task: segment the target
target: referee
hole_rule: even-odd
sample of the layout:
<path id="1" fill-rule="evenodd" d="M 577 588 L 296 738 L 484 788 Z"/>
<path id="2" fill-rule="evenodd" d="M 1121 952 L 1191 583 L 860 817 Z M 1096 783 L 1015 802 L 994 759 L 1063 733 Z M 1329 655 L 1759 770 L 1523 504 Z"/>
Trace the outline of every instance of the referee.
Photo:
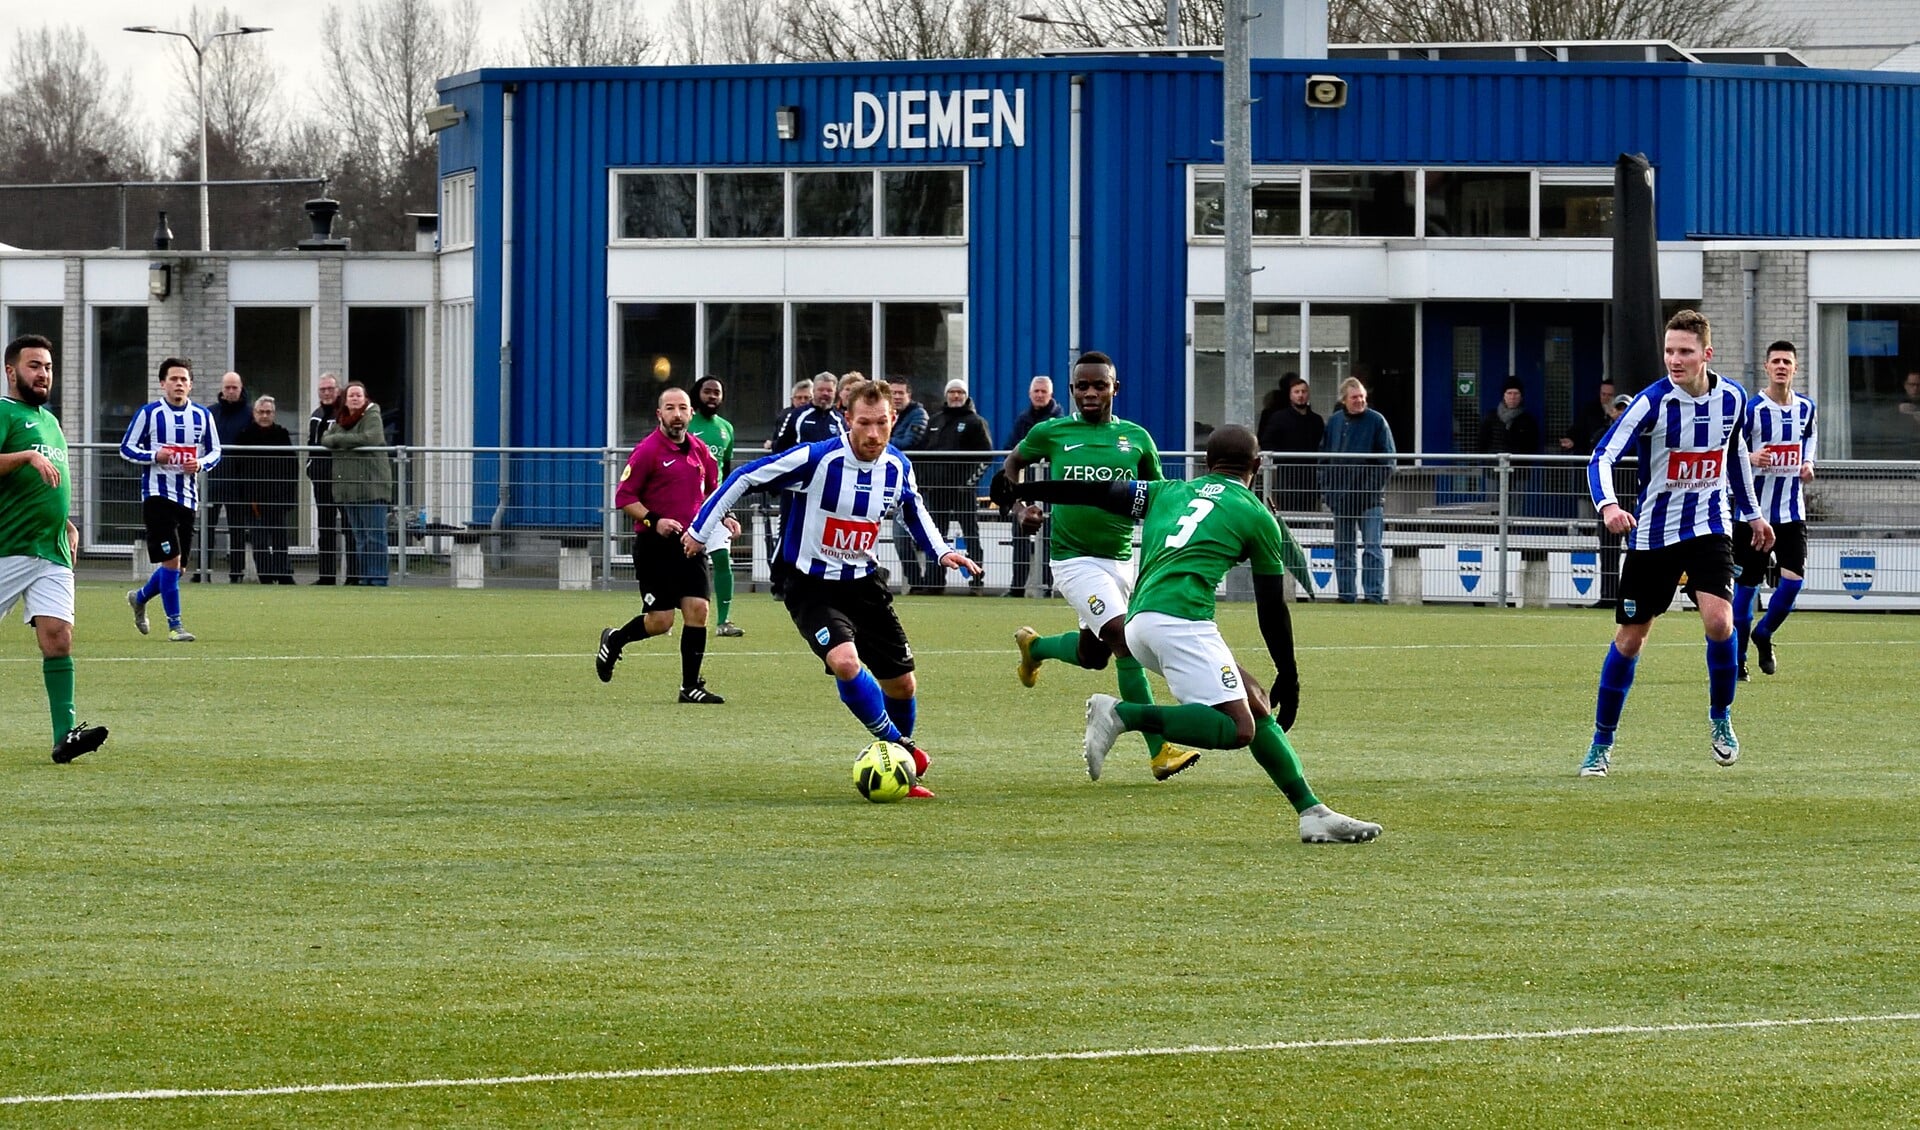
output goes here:
<path id="1" fill-rule="evenodd" d="M 720 478 L 717 460 L 703 441 L 688 432 L 693 407 L 685 390 L 671 387 L 660 392 L 656 407 L 657 429 L 637 444 L 622 473 L 614 503 L 635 522 L 633 561 L 642 597 L 642 611 L 621 627 L 602 630 L 594 667 L 601 682 L 610 682 L 625 645 L 670 631 L 677 608 L 684 621 L 680 649 L 682 672 L 678 701 L 684 704 L 723 704 L 724 698 L 708 690 L 700 674 L 706 646 L 711 581 L 707 554 L 689 557 L 680 552 L 679 538 Z M 738 533 L 738 526 L 731 517 L 723 517 L 729 532 Z"/>

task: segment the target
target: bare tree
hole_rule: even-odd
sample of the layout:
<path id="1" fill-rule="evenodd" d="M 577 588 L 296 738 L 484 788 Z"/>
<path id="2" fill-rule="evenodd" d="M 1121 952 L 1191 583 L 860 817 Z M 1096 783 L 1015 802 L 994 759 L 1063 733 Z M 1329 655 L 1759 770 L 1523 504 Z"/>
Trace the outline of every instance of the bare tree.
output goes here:
<path id="1" fill-rule="evenodd" d="M 133 128 L 131 83 L 124 75 L 115 81 L 84 32 L 77 27 L 47 25 L 17 32 L 11 55 L 8 87 L 0 97 L 0 140 L 6 151 L 0 158 L 0 176 L 12 183 L 51 183 L 97 180 L 137 179 L 151 174 L 143 141 Z"/>
<path id="2" fill-rule="evenodd" d="M 789 0 L 781 12 L 780 56 L 798 61 L 999 57 L 1032 54 L 1039 46 L 1028 25 L 1017 20 L 1018 8 L 1009 0 Z"/>
<path id="3" fill-rule="evenodd" d="M 267 157 L 268 145 L 280 127 L 281 112 L 277 100 L 282 81 L 267 58 L 264 42 L 259 36 L 229 36 L 214 41 L 207 50 L 204 67 L 211 176 L 218 178 L 251 175 L 252 168 Z M 179 140 L 175 155 L 185 154 L 185 165 L 196 175 L 199 111 L 198 70 L 192 50 L 174 39 L 173 45 L 177 85 L 173 105 Z M 199 43 L 212 33 L 239 27 L 243 21 L 228 8 L 192 7 L 185 28 Z"/>
<path id="4" fill-rule="evenodd" d="M 668 20 L 674 61 L 690 64 L 753 63 L 773 61 L 779 57 L 777 40 L 783 23 L 779 4 L 754 0 L 676 0 Z"/>
<path id="5" fill-rule="evenodd" d="M 327 171 L 343 203 L 343 218 L 361 247 L 410 247 L 412 238 L 406 210 L 436 211 L 437 151 L 422 114 L 437 102 L 436 80 L 471 68 L 476 53 L 479 18 L 477 0 L 448 0 L 444 6 L 434 0 L 362 0 L 350 10 L 332 5 L 323 16 L 322 43 L 328 74 L 321 99 L 341 141 L 336 167 Z"/>
<path id="6" fill-rule="evenodd" d="M 655 36 L 630 0 L 534 0 L 523 13 L 522 27 L 530 64 L 538 66 L 633 66 L 648 63 L 658 51 Z"/>

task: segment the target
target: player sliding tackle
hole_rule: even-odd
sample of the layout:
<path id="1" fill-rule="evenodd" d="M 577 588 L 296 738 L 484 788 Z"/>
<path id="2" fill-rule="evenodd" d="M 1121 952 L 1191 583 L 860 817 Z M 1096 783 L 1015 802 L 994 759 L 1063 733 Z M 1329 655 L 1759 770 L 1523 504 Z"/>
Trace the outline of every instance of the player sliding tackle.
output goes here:
<path id="1" fill-rule="evenodd" d="M 1299 687 L 1283 574 L 1291 570 L 1302 584 L 1308 583 L 1304 553 L 1247 486 L 1261 464 L 1257 439 L 1244 427 L 1226 426 L 1213 432 L 1206 449 L 1207 474 L 1196 480 L 1016 483 L 997 475 L 992 488 L 995 504 L 1007 506 L 1017 499 L 1099 507 L 1143 522 L 1140 572 L 1125 626 L 1125 641 L 1133 656 L 1165 679 L 1181 706 L 1141 705 L 1099 693 L 1088 698 L 1084 754 L 1090 776 L 1097 778 L 1106 754 L 1126 731 L 1162 734 L 1166 739 L 1209 749 L 1250 748 L 1255 759 L 1296 808 L 1303 842 L 1367 842 L 1380 835 L 1381 826 L 1340 814 L 1321 803 L 1307 783 L 1298 757 L 1285 735 L 1298 709 Z M 1214 622 L 1216 589 L 1229 569 L 1244 559 L 1251 562 L 1260 631 L 1277 668 L 1271 702 L 1228 650 Z"/>
<path id="2" fill-rule="evenodd" d="M 847 433 L 759 459 L 733 472 L 701 508 L 681 542 L 689 558 L 703 553 L 729 511 L 748 490 L 792 490 L 795 499 L 780 533 L 780 557 L 790 571 L 785 603 L 797 628 L 836 679 L 843 703 L 873 736 L 905 746 L 913 755 L 917 775 L 910 797 L 933 796 L 918 780 L 931 759 L 912 739 L 917 711 L 913 655 L 888 591 L 876 575 L 875 551 L 882 519 L 898 515 L 922 550 L 943 565 L 978 576 L 982 569 L 967 556 L 951 548 L 925 511 L 909 462 L 888 442 L 895 418 L 887 383 L 862 381 L 851 393 Z"/>

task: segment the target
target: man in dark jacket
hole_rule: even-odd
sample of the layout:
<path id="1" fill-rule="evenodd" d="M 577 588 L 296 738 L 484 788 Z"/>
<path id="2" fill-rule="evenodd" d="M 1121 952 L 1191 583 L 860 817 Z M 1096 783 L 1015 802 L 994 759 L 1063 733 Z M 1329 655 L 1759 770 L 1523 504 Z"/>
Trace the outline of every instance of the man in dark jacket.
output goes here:
<path id="1" fill-rule="evenodd" d="M 1067 411 L 1053 398 L 1054 386 L 1049 376 L 1037 375 L 1029 383 L 1029 406 L 1015 421 L 1008 447 L 1017 448 L 1034 426 L 1043 420 L 1067 416 Z M 1009 589 L 1004 595 L 1008 597 L 1025 597 L 1034 548 L 1032 535 L 1024 532 L 1017 525 L 1011 530 L 1012 576 Z M 1051 572 L 1043 552 L 1043 588 L 1051 586 Z"/>
<path id="2" fill-rule="evenodd" d="M 1311 407 L 1309 385 L 1295 373 L 1289 372 L 1283 378 L 1277 392 L 1276 401 L 1263 412 L 1259 425 L 1258 438 L 1262 451 L 1272 466 L 1275 489 L 1268 502 L 1276 509 L 1289 514 L 1318 512 L 1319 494 L 1316 484 L 1316 459 L 1287 456 L 1310 456 L 1320 450 L 1325 430 L 1325 422 Z"/>
<path id="3" fill-rule="evenodd" d="M 905 455 L 924 446 L 929 424 L 929 414 L 923 405 L 912 399 L 910 381 L 905 377 L 888 377 L 888 383 L 895 414 L 895 423 L 889 438 L 890 445 Z M 925 564 L 905 522 L 897 519 L 893 525 L 893 542 L 903 573 L 903 581 L 909 593 L 924 592 L 931 586 L 938 573 Z"/>
<path id="4" fill-rule="evenodd" d="M 288 516 L 297 502 L 298 462 L 289 431 L 275 421 L 276 404 L 272 396 L 261 396 L 254 404 L 251 423 L 235 439 L 239 448 L 270 448 L 274 450 L 237 452 L 227 461 L 240 469 L 235 473 L 243 492 L 239 508 L 252 551 L 256 575 L 262 584 L 294 584 L 288 556 Z"/>
<path id="5" fill-rule="evenodd" d="M 1367 603 L 1385 604 L 1384 488 L 1394 469 L 1391 459 L 1377 457 L 1393 455 L 1395 447 L 1389 425 L 1381 414 L 1368 407 L 1368 392 L 1360 378 L 1351 376 L 1340 384 L 1341 407 L 1327 422 L 1321 448 L 1324 453 L 1376 457 L 1327 460 L 1319 467 L 1319 481 L 1334 519 L 1337 587 L 1340 603 L 1355 603 L 1356 541 L 1364 541 L 1364 566 L 1361 579 Z"/>
<path id="6" fill-rule="evenodd" d="M 308 419 L 305 442 L 310 451 L 305 469 L 313 489 L 318 529 L 317 551 L 319 575 L 314 584 L 331 585 L 336 584 L 336 571 L 341 560 L 348 562 L 347 579 L 353 580 L 354 544 L 342 510 L 334 501 L 332 485 L 332 454 L 320 444 L 320 439 L 339 410 L 339 382 L 336 374 L 326 371 L 318 379 L 319 403 Z"/>
<path id="7" fill-rule="evenodd" d="M 1483 453 L 1508 453 L 1522 455 L 1535 455 L 1541 452 L 1541 431 L 1539 423 L 1524 405 L 1523 383 L 1518 377 L 1510 376 L 1504 381 L 1501 404 L 1483 418 L 1479 446 Z"/>
<path id="8" fill-rule="evenodd" d="M 961 527 L 963 552 L 985 556 L 981 548 L 978 500 L 976 486 L 988 462 L 962 455 L 930 456 L 915 461 L 916 477 L 922 481 L 932 515 L 944 533 L 956 520 Z M 931 419 L 925 448 L 931 452 L 990 452 L 993 446 L 987 423 L 977 410 L 964 382 L 955 378 L 945 386 L 945 404 Z M 983 576 L 973 576 L 968 583 L 977 593 L 984 585 Z M 929 593 L 942 591 L 931 587 Z"/>
<path id="9" fill-rule="evenodd" d="M 811 400 L 808 404 L 789 408 L 782 416 L 769 446 L 776 454 L 800 445 L 834 438 L 847 432 L 844 418 L 836 407 L 838 378 L 831 371 L 821 371 L 811 381 Z M 776 599 L 784 599 L 786 588 L 785 565 L 778 551 L 779 531 L 785 528 L 793 501 L 790 492 L 781 491 L 777 521 L 768 531 L 766 553 L 772 572 L 770 589 Z"/>
<path id="10" fill-rule="evenodd" d="M 240 512 L 247 487 L 241 477 L 242 470 L 226 464 L 209 472 L 209 505 L 205 517 L 209 538 L 224 518 L 227 531 L 227 562 L 230 583 L 239 583 L 245 576 L 246 523 Z M 208 405 L 223 447 L 238 443 L 238 435 L 253 422 L 251 404 L 240 374 L 230 371 L 223 375 L 218 399 Z M 203 579 L 197 569 L 193 579 Z"/>

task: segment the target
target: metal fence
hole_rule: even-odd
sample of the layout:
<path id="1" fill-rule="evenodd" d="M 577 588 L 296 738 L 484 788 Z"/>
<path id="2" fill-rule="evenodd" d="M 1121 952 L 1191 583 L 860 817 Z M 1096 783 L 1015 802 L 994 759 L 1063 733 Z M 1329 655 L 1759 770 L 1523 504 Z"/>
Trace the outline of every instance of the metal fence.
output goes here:
<path id="1" fill-rule="evenodd" d="M 1383 598 L 1398 603 L 1581 605 L 1609 599 L 1621 547 L 1601 533 L 1586 491 L 1584 456 L 1405 455 L 1373 458 L 1392 469 L 1383 491 L 1380 542 Z M 417 585 L 612 588 L 630 585 L 631 523 L 613 508 L 614 492 L 628 453 L 625 449 L 390 448 L 395 487 L 387 519 L 391 583 Z M 1920 462 L 1823 462 L 1809 487 L 1809 561 L 1801 607 L 1920 609 Z M 975 586 L 955 573 L 903 569 L 901 536 L 885 540 L 879 553 L 896 587 L 960 594 L 1047 596 L 1046 531 L 1022 538 L 977 498 L 1003 454 L 914 452 L 911 457 L 931 508 L 953 538 L 988 569 Z M 318 508 L 302 475 L 306 450 L 228 448 L 228 467 L 262 466 L 248 455 L 279 456 L 272 478 L 205 475 L 193 567 L 209 579 L 260 576 L 258 542 L 265 526 L 281 522 L 288 535 L 292 571 L 303 581 L 315 576 Z M 118 458 L 116 445 L 76 444 L 75 522 L 82 530 L 82 570 L 146 572 L 135 468 Z M 1328 505 L 1330 462 L 1318 456 L 1270 456 L 1254 486 L 1307 550 L 1316 596 L 1339 595 L 1335 518 Z M 744 531 L 733 542 L 733 566 L 742 587 L 765 586 L 778 500 L 761 495 L 736 512 Z M 1163 454 L 1168 476 L 1204 474 L 1198 453 Z M 236 570 L 230 547 L 238 539 L 255 544 Z M 1358 552 L 1353 593 L 1362 596 L 1367 561 Z M 1619 494 L 1632 497 L 1631 464 L 1619 468 Z M 290 507 L 261 502 L 268 498 L 295 499 Z M 1230 579 L 1228 595 L 1245 591 Z"/>

